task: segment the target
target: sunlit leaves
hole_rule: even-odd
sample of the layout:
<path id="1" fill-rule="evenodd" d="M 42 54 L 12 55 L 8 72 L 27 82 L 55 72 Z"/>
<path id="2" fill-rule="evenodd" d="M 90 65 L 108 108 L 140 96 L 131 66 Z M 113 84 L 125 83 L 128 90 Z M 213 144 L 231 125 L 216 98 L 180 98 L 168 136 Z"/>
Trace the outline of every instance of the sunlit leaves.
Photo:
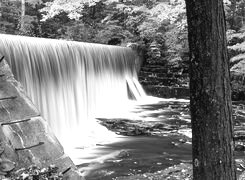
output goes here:
<path id="1" fill-rule="evenodd" d="M 85 5 L 92 6 L 93 6 L 98 2 L 101 0 L 74 0 L 70 1 L 66 0 L 55 0 L 52 2 L 47 2 L 45 7 L 41 10 L 41 11 L 46 14 L 43 16 L 43 20 L 45 20 L 59 14 L 60 12 L 64 12 L 68 13 L 69 18 L 72 19 L 78 19 L 81 17 L 81 13 Z"/>

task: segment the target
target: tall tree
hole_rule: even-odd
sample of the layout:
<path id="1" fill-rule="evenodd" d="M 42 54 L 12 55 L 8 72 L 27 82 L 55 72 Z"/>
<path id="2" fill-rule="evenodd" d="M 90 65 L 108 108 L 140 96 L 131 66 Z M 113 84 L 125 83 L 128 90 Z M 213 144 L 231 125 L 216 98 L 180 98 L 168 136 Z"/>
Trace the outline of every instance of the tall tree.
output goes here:
<path id="1" fill-rule="evenodd" d="M 233 138 L 232 110 L 231 99 L 230 81 L 225 28 L 225 20 L 224 9 L 222 0 L 194 0 L 196 1 L 186 0 L 188 31 L 188 36 L 190 52 L 190 100 L 193 138 L 192 140 L 193 148 L 193 176 L 195 180 L 235 180 L 236 176 L 234 167 L 233 148 L 234 147 Z"/>
<path id="2" fill-rule="evenodd" d="M 24 23 L 25 15 L 25 0 L 21 0 L 21 12 L 20 25 L 20 29 L 23 30 L 24 29 L 24 25 L 25 21 Z"/>

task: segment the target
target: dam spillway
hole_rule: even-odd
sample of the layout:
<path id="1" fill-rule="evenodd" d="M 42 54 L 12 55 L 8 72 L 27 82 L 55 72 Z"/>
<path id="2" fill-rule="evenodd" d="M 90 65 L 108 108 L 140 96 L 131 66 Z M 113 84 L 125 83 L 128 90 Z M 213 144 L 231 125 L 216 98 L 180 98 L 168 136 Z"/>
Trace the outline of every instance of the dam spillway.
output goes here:
<path id="1" fill-rule="evenodd" d="M 122 105 L 126 105 L 129 98 L 129 89 L 136 99 L 145 95 L 137 81 L 137 68 L 139 67 L 140 61 L 135 52 L 128 48 L 96 44 L 50 39 L 28 37 L 0 34 L 0 53 L 4 55 L 15 77 L 23 86 L 27 94 L 47 121 L 58 138 L 62 143 L 68 141 L 70 137 L 78 137 L 80 132 L 87 129 L 88 124 L 94 121 L 93 119 L 102 114 L 112 113 L 116 109 L 120 109 Z"/>

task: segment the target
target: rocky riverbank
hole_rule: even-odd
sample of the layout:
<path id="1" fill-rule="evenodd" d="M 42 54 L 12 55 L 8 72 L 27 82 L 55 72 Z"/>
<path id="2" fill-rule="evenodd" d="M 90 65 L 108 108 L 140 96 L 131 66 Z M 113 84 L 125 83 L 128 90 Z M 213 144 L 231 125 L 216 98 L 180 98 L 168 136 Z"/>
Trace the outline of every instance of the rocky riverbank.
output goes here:
<path id="1" fill-rule="evenodd" d="M 134 109 L 134 113 L 138 113 L 138 119 L 122 119 L 118 118 L 110 119 L 100 118 L 98 119 L 99 123 L 116 133 L 128 137 L 129 142 L 119 146 L 122 148 L 118 156 L 112 161 L 109 160 L 104 162 L 108 168 L 101 167 L 94 171 L 95 174 L 88 176 L 88 180 L 96 180 L 96 175 L 104 176 L 105 180 L 109 179 L 120 180 L 148 180 L 152 179 L 157 180 L 164 179 L 179 180 L 181 179 L 192 180 L 191 160 L 191 125 L 189 111 L 189 102 L 173 101 L 163 101 L 158 103 L 141 105 Z M 245 102 L 234 102 L 233 105 L 234 131 L 236 168 L 239 180 L 243 179 L 245 167 L 245 161 L 244 157 L 245 147 Z M 110 167 L 111 163 L 125 170 L 123 174 L 119 172 L 123 170 Z M 125 166 L 131 167 L 127 170 Z M 130 139 L 132 139 L 132 144 L 130 143 Z"/>

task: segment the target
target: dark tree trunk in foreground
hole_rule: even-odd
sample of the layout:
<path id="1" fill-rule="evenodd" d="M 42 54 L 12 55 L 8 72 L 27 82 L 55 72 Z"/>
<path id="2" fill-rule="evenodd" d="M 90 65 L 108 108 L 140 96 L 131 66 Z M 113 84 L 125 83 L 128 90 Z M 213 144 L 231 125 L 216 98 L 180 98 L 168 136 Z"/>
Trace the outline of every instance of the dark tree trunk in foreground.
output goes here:
<path id="1" fill-rule="evenodd" d="M 225 24 L 225 20 L 222 0 L 186 0 L 188 26 L 190 53 L 190 100 L 193 138 L 193 172 L 194 180 L 235 180 L 236 178 L 234 166 L 234 161 L 233 152 L 234 148 L 233 137 L 232 112 L 229 67 L 226 43 Z"/>

